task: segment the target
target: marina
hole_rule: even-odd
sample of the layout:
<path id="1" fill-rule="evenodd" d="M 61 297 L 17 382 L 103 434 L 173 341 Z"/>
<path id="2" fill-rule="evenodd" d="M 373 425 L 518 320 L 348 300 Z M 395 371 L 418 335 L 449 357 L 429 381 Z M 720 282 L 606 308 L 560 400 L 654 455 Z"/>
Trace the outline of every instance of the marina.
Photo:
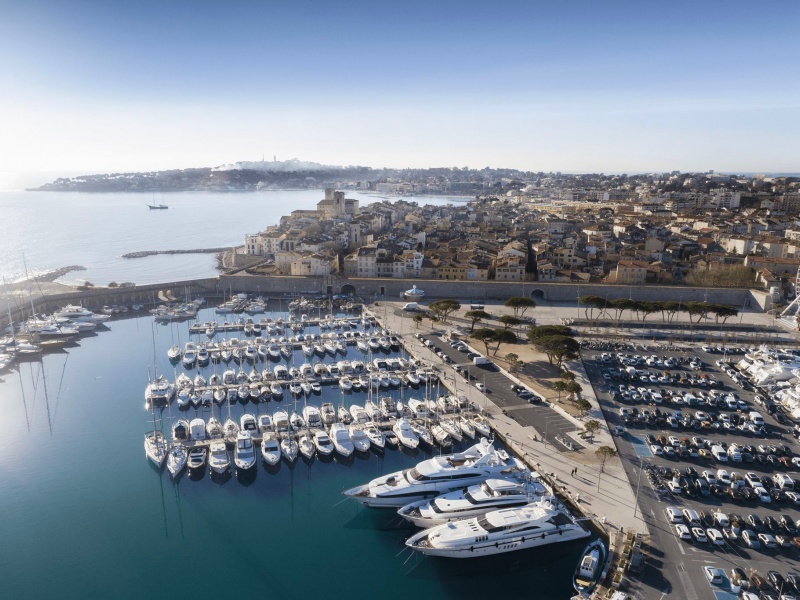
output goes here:
<path id="1" fill-rule="evenodd" d="M 373 511 L 342 497 L 340 492 L 390 472 L 411 468 L 428 458 L 464 450 L 477 443 L 466 436 L 448 448 L 422 443 L 413 449 L 385 442 L 383 451 L 375 446 L 343 456 L 327 433 L 329 453 L 321 454 L 325 439 L 300 434 L 291 445 L 258 431 L 251 434 L 257 464 L 251 468 L 236 468 L 236 436 L 186 446 L 186 457 L 171 452 L 172 426 L 183 419 L 188 430 L 215 417 L 221 428 L 229 418 L 241 429 L 243 415 L 252 414 L 257 428 L 283 410 L 288 418 L 313 406 L 319 409 L 319 418 L 329 425 L 331 405 L 338 419 L 341 405 L 366 411 L 369 391 L 344 392 L 331 372 L 293 382 L 319 386 L 293 397 L 285 380 L 282 399 L 225 402 L 179 409 L 177 390 L 171 402 L 143 411 L 143 389 L 156 372 L 165 394 L 182 374 L 192 382 L 200 374 L 207 382 L 229 370 L 247 375 L 281 366 L 300 370 L 304 363 L 334 365 L 343 360 L 364 362 L 365 374 L 381 376 L 373 361 L 413 360 L 404 349 L 360 352 L 357 342 L 345 344 L 347 353 L 304 355 L 301 343 L 291 343 L 291 358 L 261 359 L 256 349 L 256 362 L 235 362 L 231 338 L 252 344 L 258 336 L 246 336 L 243 330 L 189 335 L 190 324 L 232 320 L 215 312 L 215 303 L 207 302 L 189 322 L 158 323 L 146 310 L 114 314 L 104 335 L 84 335 L 68 346 L 16 361 L 2 376 L 10 434 L 0 443 L 7 459 L 0 508 L 17 516 L 0 524 L 0 535 L 24 541 L 0 570 L 10 594 L 18 597 L 51 593 L 56 587 L 67 597 L 104 596 L 99 590 L 115 589 L 121 598 L 169 592 L 211 599 L 227 592 L 226 577 L 176 579 L 163 565 L 175 560 L 189 565 L 210 546 L 233 560 L 237 586 L 243 593 L 262 594 L 268 581 L 270 593 L 290 599 L 328 593 L 327 581 L 351 566 L 347 556 L 339 556 L 341 544 L 364 549 L 362 585 L 385 589 L 384 598 L 400 598 L 412 593 L 464 598 L 491 597 L 498 584 L 519 597 L 528 592 L 531 577 L 542 578 L 542 598 L 566 598 L 581 545 L 564 544 L 470 561 L 466 570 L 461 561 L 445 564 L 402 548 L 414 529 L 392 511 Z M 183 358 L 171 363 L 167 350 L 193 341 L 197 357 L 201 343 L 228 344 L 230 363 L 216 362 L 185 368 Z M 394 387 L 371 388 L 375 403 L 387 397 L 424 415 L 425 382 Z M 315 568 L 315 577 L 300 591 L 294 575 L 304 550 L 300 540 L 312 536 L 322 560 Z M 154 430 L 154 417 L 164 443 L 156 442 L 160 469 L 143 455 L 143 435 Z M 300 332 L 285 331 L 286 340 L 296 335 L 344 334 L 347 329 L 321 329 L 317 320 Z M 260 318 L 290 320 L 286 302 L 272 301 Z M 90 587 L 73 576 L 89 555 L 97 567 Z M 51 566 L 47 581 L 34 576 L 26 564 L 43 559 Z M 414 369 L 395 369 L 392 373 L 410 375 L 442 367 L 424 362 Z M 72 526 L 69 543 L 54 534 L 67 517 Z M 429 392 L 433 400 L 454 394 L 440 383 Z M 126 566 L 134 556 L 145 575 L 132 577 Z M 390 435 L 398 417 L 389 417 L 377 430 Z M 367 328 L 360 322 L 351 332 L 384 333 L 374 324 Z M 47 478 L 32 476 L 33 465 L 46 465 Z M 40 499 L 57 497 L 59 501 L 44 510 Z M 340 313 L 335 320 L 356 320 L 356 314 Z M 279 556 L 266 562 L 261 557 L 265 549 Z M 286 446 L 296 451 L 295 460 L 284 458 Z M 112 443 L 101 433 L 111 427 L 115 433 Z M 313 459 L 303 454 L 310 440 Z M 221 463 L 212 470 L 213 451 Z M 363 434 L 375 433 L 368 424 Z M 78 513 L 68 507 L 83 506 Z"/>

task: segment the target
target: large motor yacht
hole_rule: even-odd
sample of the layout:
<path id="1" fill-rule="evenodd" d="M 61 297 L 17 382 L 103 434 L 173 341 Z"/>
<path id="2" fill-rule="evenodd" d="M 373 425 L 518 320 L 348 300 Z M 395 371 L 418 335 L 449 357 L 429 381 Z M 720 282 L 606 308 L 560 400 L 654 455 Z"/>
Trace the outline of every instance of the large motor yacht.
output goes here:
<path id="1" fill-rule="evenodd" d="M 481 482 L 491 477 L 505 476 L 522 470 L 522 464 L 502 450 L 496 450 L 488 440 L 483 440 L 462 452 L 434 457 L 419 463 L 416 467 L 396 472 L 374 479 L 366 484 L 344 491 L 343 494 L 368 507 L 391 507 L 398 508 L 412 502 L 428 499 L 440 494 Z"/>
<path id="2" fill-rule="evenodd" d="M 523 507 L 548 493 L 544 485 L 526 475 L 525 477 L 493 478 L 465 489 L 453 491 L 439 496 L 431 500 L 425 500 L 408 504 L 398 510 L 398 514 L 417 526 L 425 528 L 457 520 L 478 516 L 494 510 Z"/>
<path id="3" fill-rule="evenodd" d="M 419 532 L 406 540 L 407 546 L 424 554 L 455 558 L 469 558 L 502 553 L 585 538 L 591 533 L 582 527 L 553 497 L 546 497 L 535 503 L 519 508 L 497 510 L 478 517 L 441 524 Z"/>

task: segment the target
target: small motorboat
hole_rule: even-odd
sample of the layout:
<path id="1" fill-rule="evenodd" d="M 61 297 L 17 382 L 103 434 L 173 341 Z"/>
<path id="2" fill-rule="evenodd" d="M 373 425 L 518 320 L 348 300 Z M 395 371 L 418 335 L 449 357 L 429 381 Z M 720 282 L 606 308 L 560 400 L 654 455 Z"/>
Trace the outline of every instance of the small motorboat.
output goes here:
<path id="1" fill-rule="evenodd" d="M 281 449 L 278 441 L 274 435 L 266 435 L 263 439 L 261 447 L 261 453 L 263 461 L 268 465 L 273 466 L 279 462 L 281 457 Z"/>
<path id="2" fill-rule="evenodd" d="M 230 459 L 224 442 L 219 441 L 217 442 L 213 442 L 210 446 L 210 453 L 209 464 L 212 472 L 220 474 L 227 472 L 230 467 Z"/>
<path id="3" fill-rule="evenodd" d="M 588 596 L 594 588 L 603 570 L 606 558 L 606 550 L 604 544 L 600 539 L 596 539 L 587 546 L 582 555 L 575 572 L 573 579 L 573 587 L 579 593 Z"/>
<path id="4" fill-rule="evenodd" d="M 256 463 L 256 459 L 255 450 L 250 431 L 246 430 L 241 430 L 237 435 L 234 457 L 234 461 L 237 469 L 244 471 L 253 468 Z M 255 424 L 255 418 L 252 423 Z"/>
<path id="5" fill-rule="evenodd" d="M 328 456 L 334 451 L 334 447 L 328 434 L 321 430 L 314 431 L 314 443 L 318 453 L 322 456 Z"/>
<path id="6" fill-rule="evenodd" d="M 207 448 L 198 446 L 192 449 L 189 453 L 187 462 L 188 468 L 192 471 L 203 468 L 206 462 L 207 456 Z"/>

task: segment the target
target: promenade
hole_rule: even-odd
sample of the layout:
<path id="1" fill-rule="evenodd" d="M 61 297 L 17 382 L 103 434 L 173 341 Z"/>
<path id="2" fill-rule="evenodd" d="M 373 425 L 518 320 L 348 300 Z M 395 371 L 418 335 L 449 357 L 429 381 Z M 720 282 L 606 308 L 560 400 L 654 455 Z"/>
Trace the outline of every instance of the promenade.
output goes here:
<path id="1" fill-rule="evenodd" d="M 607 459 L 601 474 L 599 461 L 594 451 L 603 445 L 615 447 L 614 441 L 606 426 L 591 384 L 580 360 L 565 365 L 576 374 L 576 379 L 584 388 L 582 396 L 593 404 L 588 418 L 595 418 L 604 425 L 591 442 L 575 437 L 583 447 L 579 452 L 557 447 L 542 437 L 544 433 L 531 426 L 524 426 L 513 418 L 514 409 L 502 409 L 492 399 L 492 394 L 485 395 L 473 386 L 458 385 L 458 395 L 466 395 L 475 406 L 483 407 L 497 434 L 534 470 L 540 471 L 577 504 L 586 516 L 594 516 L 609 529 L 610 533 L 621 530 L 647 533 L 647 527 L 636 507 L 635 491 L 629 483 L 619 458 Z M 407 350 L 440 367 L 443 382 L 451 388 L 456 384 L 455 375 L 441 368 L 443 364 L 413 333 L 429 334 L 444 327 L 432 328 L 427 320 L 418 326 L 412 319 L 412 315 L 401 310 L 402 302 L 380 302 L 378 306 L 370 306 L 370 312 L 389 329 L 397 333 L 402 339 Z M 577 431 L 583 428 L 582 422 L 556 406 L 538 406 L 543 410 L 552 410 L 573 423 Z M 642 477 L 641 485 L 649 485 L 646 478 Z"/>

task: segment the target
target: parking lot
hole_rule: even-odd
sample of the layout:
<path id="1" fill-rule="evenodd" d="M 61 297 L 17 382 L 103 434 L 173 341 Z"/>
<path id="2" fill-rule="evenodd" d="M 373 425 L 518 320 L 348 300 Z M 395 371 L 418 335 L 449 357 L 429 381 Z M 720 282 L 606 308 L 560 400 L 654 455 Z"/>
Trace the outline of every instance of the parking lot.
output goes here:
<path id="1" fill-rule="evenodd" d="M 531 426 L 557 450 L 566 451 L 579 450 L 582 446 L 567 435 L 577 429 L 575 425 L 556 411 L 540 402 L 539 397 L 532 393 L 526 398 L 513 389 L 516 385 L 491 362 L 481 365 L 475 365 L 468 349 L 463 345 L 461 351 L 452 345 L 456 342 L 451 342 L 438 335 L 426 335 L 418 334 L 423 343 L 428 342 L 431 352 L 440 352 L 439 358 L 448 363 L 450 368 L 445 367 L 448 379 L 454 379 L 459 387 L 467 385 L 485 387 L 486 395 L 491 398 L 492 402 L 523 426 Z"/>
<path id="2" fill-rule="evenodd" d="M 784 575 L 800 571 L 800 538 L 796 528 L 800 513 L 800 497 L 792 489 L 795 478 L 800 489 L 800 473 L 797 468 L 800 447 L 792 435 L 792 425 L 766 398 L 752 389 L 729 363 L 736 364 L 738 353 L 732 349 L 700 348 L 671 349 L 664 348 L 643 350 L 583 350 L 582 357 L 607 421 L 613 431 L 618 426 L 617 446 L 632 485 L 638 489 L 638 505 L 651 531 L 651 558 L 638 590 L 643 597 L 659 597 L 667 592 L 681 598 L 736 597 L 737 587 L 731 588 L 731 568 L 741 568 L 748 577 L 754 570 L 766 578 L 769 570 Z M 704 565 L 724 569 L 726 576 L 713 588 L 703 571 Z M 785 597 L 797 594 L 790 584 L 782 584 Z M 668 507 L 676 507 L 678 516 L 668 516 Z"/>

